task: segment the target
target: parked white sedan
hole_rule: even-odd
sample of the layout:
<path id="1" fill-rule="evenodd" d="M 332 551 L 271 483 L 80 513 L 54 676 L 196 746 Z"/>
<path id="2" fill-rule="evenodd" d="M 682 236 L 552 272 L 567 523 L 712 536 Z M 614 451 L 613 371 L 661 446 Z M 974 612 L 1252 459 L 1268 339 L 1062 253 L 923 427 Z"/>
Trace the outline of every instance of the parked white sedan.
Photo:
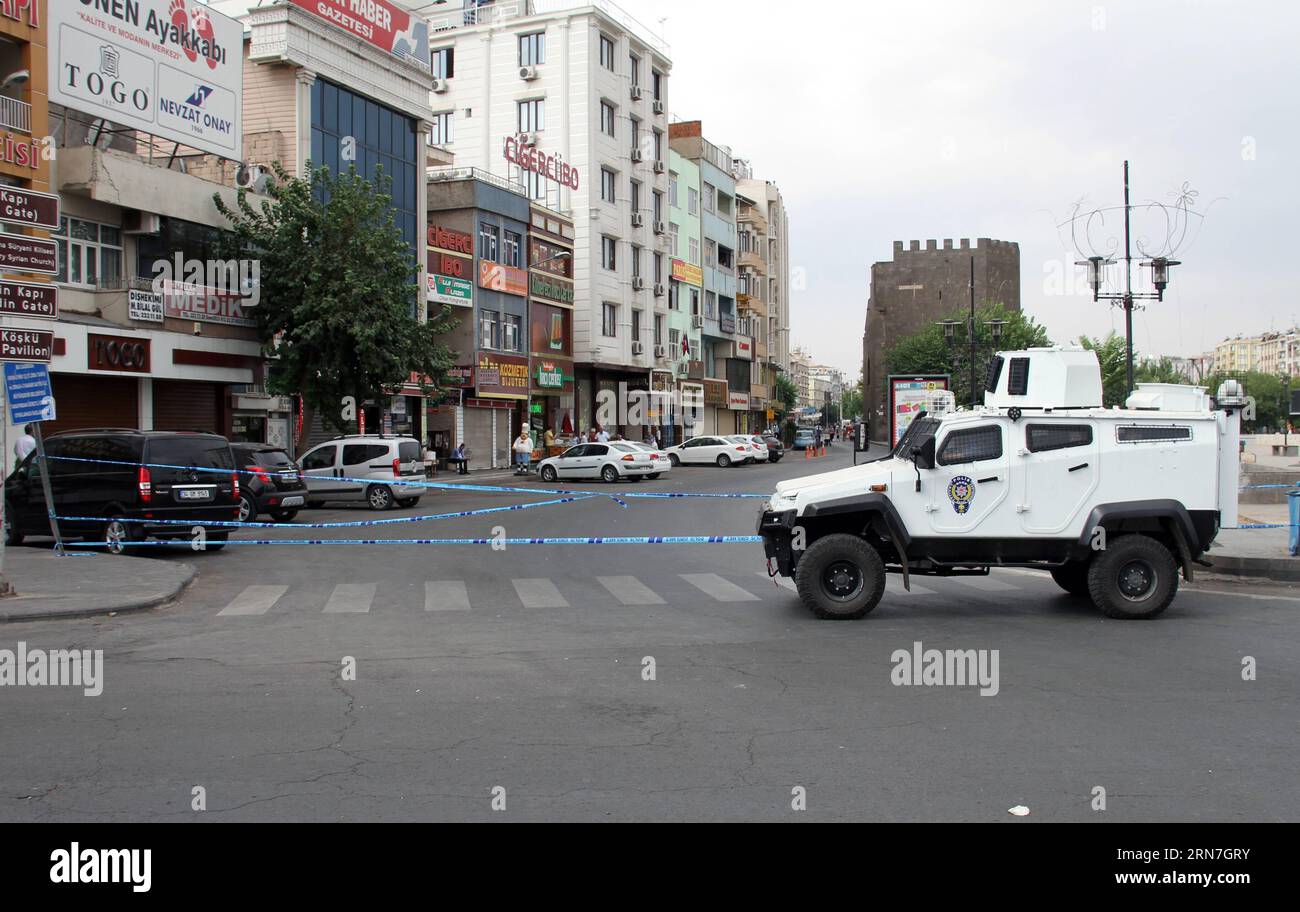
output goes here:
<path id="1" fill-rule="evenodd" d="M 747 462 L 767 462 L 768 454 L 766 445 L 760 447 L 756 445 L 751 437 L 746 435 L 737 435 L 727 437 L 728 441 L 746 446 L 748 450 L 748 457 Z"/>
<path id="2" fill-rule="evenodd" d="M 656 478 L 663 468 L 651 452 L 647 452 L 628 442 L 581 444 L 571 448 L 561 455 L 545 459 L 539 465 L 539 473 L 542 480 L 549 483 L 580 478 L 598 478 L 611 483 L 616 482 L 623 478 Z"/>
<path id="3" fill-rule="evenodd" d="M 656 465 L 656 474 L 652 474 L 646 477 L 652 480 L 658 477 L 658 472 L 666 473 L 671 470 L 672 465 L 667 452 L 661 449 L 657 449 L 649 444 L 638 442 L 630 442 L 632 446 L 651 455 L 651 459 Z"/>
<path id="4" fill-rule="evenodd" d="M 685 464 L 715 464 L 724 468 L 737 464 L 742 464 L 755 457 L 752 448 L 745 444 L 732 442 L 727 438 L 722 436 L 699 436 L 686 441 L 682 444 L 667 450 L 670 461 L 674 466 Z"/>

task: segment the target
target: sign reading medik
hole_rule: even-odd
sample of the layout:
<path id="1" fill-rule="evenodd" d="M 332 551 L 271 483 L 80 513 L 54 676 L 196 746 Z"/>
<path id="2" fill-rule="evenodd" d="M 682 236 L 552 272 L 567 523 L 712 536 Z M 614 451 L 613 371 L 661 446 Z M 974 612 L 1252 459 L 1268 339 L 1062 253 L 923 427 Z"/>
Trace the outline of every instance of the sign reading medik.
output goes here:
<path id="1" fill-rule="evenodd" d="M 49 101 L 227 158 L 241 158 L 242 30 L 240 23 L 194 0 L 64 0 L 50 5 Z"/>

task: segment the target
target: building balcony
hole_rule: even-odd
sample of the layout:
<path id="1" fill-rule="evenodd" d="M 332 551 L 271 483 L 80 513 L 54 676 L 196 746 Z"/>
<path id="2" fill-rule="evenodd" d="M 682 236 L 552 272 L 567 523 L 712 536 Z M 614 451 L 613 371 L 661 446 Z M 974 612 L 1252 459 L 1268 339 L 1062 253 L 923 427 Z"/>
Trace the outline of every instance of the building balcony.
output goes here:
<path id="1" fill-rule="evenodd" d="M 769 348 L 766 342 L 760 341 L 755 341 L 755 355 L 758 360 L 766 360 L 769 356 Z"/>
<path id="2" fill-rule="evenodd" d="M 429 19 L 430 30 L 436 34 L 454 29 L 484 26 L 510 26 L 513 20 L 552 15 L 569 11 L 577 12 L 585 8 L 593 8 L 664 57 L 670 57 L 670 48 L 667 42 L 654 31 L 617 5 L 607 0 L 518 0 L 518 2 L 484 2 L 477 4 L 465 3 L 463 7 Z"/>
<path id="3" fill-rule="evenodd" d="M 766 261 L 759 252 L 752 251 L 740 252 L 739 259 L 739 264 L 742 269 L 748 269 L 760 276 L 766 277 L 768 270 Z"/>
<path id="4" fill-rule="evenodd" d="M 768 304 L 760 298 L 742 293 L 737 293 L 737 300 L 739 309 L 749 312 L 754 315 L 766 318 L 768 315 Z"/>
<path id="5" fill-rule="evenodd" d="M 771 387 L 761 384 L 751 384 L 750 394 L 751 398 L 751 402 L 769 400 L 773 398 L 773 391 Z"/>
<path id="6" fill-rule="evenodd" d="M 769 230 L 769 223 L 759 210 L 753 207 L 748 207 L 740 211 L 738 218 L 738 222 L 743 225 L 749 225 L 755 233 L 763 235 L 767 234 Z"/>
<path id="7" fill-rule="evenodd" d="M 0 96 L 0 127 L 27 134 L 31 134 L 31 104 L 9 97 Z"/>

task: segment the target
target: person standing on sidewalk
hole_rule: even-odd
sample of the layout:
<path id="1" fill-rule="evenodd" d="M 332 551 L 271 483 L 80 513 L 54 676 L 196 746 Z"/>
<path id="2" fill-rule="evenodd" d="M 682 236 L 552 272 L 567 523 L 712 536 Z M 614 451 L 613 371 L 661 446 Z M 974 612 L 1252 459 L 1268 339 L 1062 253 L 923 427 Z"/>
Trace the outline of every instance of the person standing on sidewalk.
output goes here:
<path id="1" fill-rule="evenodd" d="M 29 424 L 24 427 L 23 433 L 16 441 L 14 447 L 14 453 L 16 457 L 17 464 L 21 464 L 36 447 L 36 441 L 33 435 L 33 426 Z"/>
<path id="2" fill-rule="evenodd" d="M 516 440 L 513 447 L 516 457 L 517 469 L 515 475 L 529 475 L 531 455 L 534 448 L 532 439 L 529 434 L 529 426 L 523 425 L 520 434 Z"/>

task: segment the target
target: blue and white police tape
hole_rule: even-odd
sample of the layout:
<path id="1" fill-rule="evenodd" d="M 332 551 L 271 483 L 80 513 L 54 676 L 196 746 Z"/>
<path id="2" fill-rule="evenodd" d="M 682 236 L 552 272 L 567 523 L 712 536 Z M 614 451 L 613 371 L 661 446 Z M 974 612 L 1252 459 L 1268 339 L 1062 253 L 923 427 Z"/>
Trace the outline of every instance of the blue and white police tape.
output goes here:
<path id="1" fill-rule="evenodd" d="M 771 494 L 753 493 L 640 492 L 616 495 L 598 491 L 573 491 L 518 487 L 443 483 L 428 481 L 403 480 L 396 477 L 390 479 L 358 478 L 327 476 L 328 482 L 364 485 L 383 485 L 389 487 L 472 491 L 476 492 L 569 495 L 582 495 L 596 497 L 609 497 L 618 501 L 620 497 L 643 499 L 767 499 Z M 50 456 L 48 460 L 122 466 L 131 468 L 166 469 L 185 472 L 227 475 L 277 475 L 284 471 L 301 472 L 297 469 L 252 471 L 232 468 L 220 468 L 138 463 L 127 461 Z M 312 476 L 300 476 L 306 480 Z"/>
<path id="2" fill-rule="evenodd" d="M 211 546 L 410 546 L 570 546 L 593 545 L 691 545 L 714 544 L 755 544 L 763 542 L 761 536 L 646 536 L 642 537 L 595 537 L 498 539 L 492 538 L 452 539 L 381 539 L 372 540 L 330 539 L 295 540 L 291 539 L 247 540 L 226 540 Z M 143 547 L 171 547 L 202 550 L 203 540 L 179 539 L 175 540 L 153 540 L 129 543 L 124 546 L 131 549 Z M 110 545 L 105 542 L 71 542 L 64 545 L 69 548 L 104 548 Z"/>
<path id="3" fill-rule="evenodd" d="M 81 523 L 106 523 L 113 520 L 126 524 L 173 525 L 186 527 L 276 529 L 293 529 L 297 530 L 377 527 L 472 517 L 509 512 L 516 512 L 540 507 L 572 503 L 593 498 L 576 496 L 540 502 L 450 513 L 376 520 L 324 523 L 267 523 L 207 520 L 184 520 L 108 517 L 56 516 L 57 521 Z"/>

